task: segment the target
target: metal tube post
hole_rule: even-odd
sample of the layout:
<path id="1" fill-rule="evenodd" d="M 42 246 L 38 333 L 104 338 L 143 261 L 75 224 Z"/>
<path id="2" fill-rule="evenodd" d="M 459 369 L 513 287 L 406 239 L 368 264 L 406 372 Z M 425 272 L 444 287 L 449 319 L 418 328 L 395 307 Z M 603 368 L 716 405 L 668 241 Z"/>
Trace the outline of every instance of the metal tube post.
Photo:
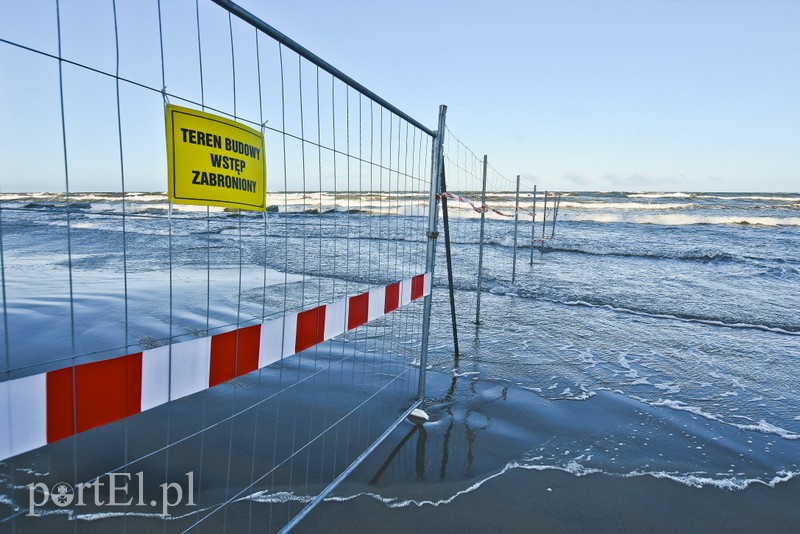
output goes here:
<path id="1" fill-rule="evenodd" d="M 483 260 L 484 238 L 485 213 L 486 199 L 487 174 L 488 160 L 488 156 L 484 154 L 483 165 L 482 190 L 481 203 L 480 235 L 479 240 L 479 250 L 478 269 L 477 290 L 476 313 L 476 324 L 480 324 L 480 309 L 482 286 L 482 270 Z"/>
<path id="2" fill-rule="evenodd" d="M 544 198 L 543 216 L 542 231 L 542 238 L 540 248 L 543 248 L 544 244 L 546 227 L 547 207 L 547 198 L 549 192 L 545 191 Z"/>
<path id="3" fill-rule="evenodd" d="M 560 194 L 555 197 L 554 206 L 553 216 L 551 224 L 551 238 L 553 238 L 555 233 L 556 219 L 557 219 L 559 204 L 560 206 Z"/>
<path id="4" fill-rule="evenodd" d="M 454 354 L 454 369 L 458 369 L 460 356 L 459 351 L 457 328 L 457 322 L 452 261 L 452 253 L 450 237 L 447 196 L 441 195 L 441 208 L 443 219 L 447 271 L 449 300 L 451 316 L 451 322 L 453 338 Z M 443 166 L 440 178 L 440 192 L 444 194 L 447 190 L 445 169 Z"/>
<path id="5" fill-rule="evenodd" d="M 535 237 L 535 225 L 536 203 L 536 199 L 537 187 L 538 186 L 534 185 L 533 195 L 532 212 L 532 225 L 531 236 L 530 265 L 534 264 L 533 263 L 533 252 Z"/>
<path id="6" fill-rule="evenodd" d="M 519 202 L 520 182 L 520 175 L 517 175 L 516 186 L 516 199 L 515 204 L 514 227 L 513 257 L 512 268 L 512 284 L 515 280 L 516 265 L 517 247 L 518 219 Z"/>
<path id="7" fill-rule="evenodd" d="M 439 191 L 439 181 L 443 165 L 443 150 L 447 105 L 440 105 L 439 112 L 438 127 L 432 149 L 431 182 L 430 186 L 429 209 L 426 261 L 426 272 L 430 274 L 432 281 L 434 272 L 438 218 L 438 208 L 437 195 Z M 430 330 L 430 324 L 432 301 L 432 290 L 431 294 L 427 295 L 424 300 L 422 335 L 422 346 L 421 350 L 418 392 L 418 399 L 423 401 L 425 394 L 425 379 Z"/>

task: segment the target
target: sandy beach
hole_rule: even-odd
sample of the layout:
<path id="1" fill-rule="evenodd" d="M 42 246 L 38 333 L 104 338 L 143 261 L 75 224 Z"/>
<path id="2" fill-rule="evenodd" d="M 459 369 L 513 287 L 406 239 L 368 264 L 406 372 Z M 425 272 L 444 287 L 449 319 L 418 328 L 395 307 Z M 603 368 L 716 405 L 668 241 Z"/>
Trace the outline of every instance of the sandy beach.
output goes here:
<path id="1" fill-rule="evenodd" d="M 731 491 L 714 488 L 692 488 L 667 480 L 659 480 L 649 476 L 622 478 L 599 474 L 577 476 L 556 470 L 538 471 L 515 469 L 482 484 L 480 488 L 457 497 L 447 505 L 428 505 L 391 508 L 373 498 L 365 496 L 345 502 L 326 502 L 318 506 L 297 528 L 296 532 L 344 531 L 355 532 L 651 532 L 796 532 L 800 523 L 800 510 L 796 504 L 800 493 L 800 481 L 794 480 L 772 488 L 758 484 L 742 491 Z"/>

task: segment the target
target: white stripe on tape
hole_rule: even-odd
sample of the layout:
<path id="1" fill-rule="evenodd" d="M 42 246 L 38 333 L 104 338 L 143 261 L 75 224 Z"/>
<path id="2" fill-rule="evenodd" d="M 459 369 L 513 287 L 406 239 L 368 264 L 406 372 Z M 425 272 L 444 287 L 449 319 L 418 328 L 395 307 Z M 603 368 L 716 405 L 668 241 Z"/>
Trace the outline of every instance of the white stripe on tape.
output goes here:
<path id="1" fill-rule="evenodd" d="M 325 341 L 331 339 L 345 332 L 346 328 L 346 323 L 347 299 L 343 299 L 326 305 L 324 336 Z"/>
<path id="2" fill-rule="evenodd" d="M 169 344 L 155 349 L 143 351 L 142 356 L 141 406 L 141 412 L 165 403 L 169 401 L 169 387 L 170 379 L 169 356 Z"/>
<path id="3" fill-rule="evenodd" d="M 402 306 L 411 302 L 411 297 L 412 279 L 406 279 L 401 281 L 400 290 L 400 300 L 399 305 Z"/>
<path id="4" fill-rule="evenodd" d="M 297 319 L 297 313 L 290 313 L 284 316 L 283 329 L 284 336 L 283 339 L 283 348 L 282 357 L 285 358 L 296 353 Z"/>
<path id="5" fill-rule="evenodd" d="M 385 303 L 385 296 L 386 290 L 385 286 L 380 288 L 369 290 L 368 305 L 368 315 L 367 320 L 370 321 L 375 319 L 384 315 Z"/>
<path id="6" fill-rule="evenodd" d="M 282 355 L 283 327 L 283 317 L 268 320 L 262 323 L 260 338 L 259 361 L 259 368 L 264 367 L 281 359 Z"/>
<path id="7" fill-rule="evenodd" d="M 47 444 L 47 390 L 46 373 L 39 374 L 6 382 L 8 403 L 7 409 L 10 455 L 16 455 L 42 446 Z"/>
<path id="8" fill-rule="evenodd" d="M 179 343 L 172 345 L 170 378 L 171 382 L 170 400 L 174 400 L 208 388 L 209 384 L 211 337 L 207 337 Z"/>
<path id="9" fill-rule="evenodd" d="M 10 393 L 9 381 L 0 383 L 0 458 L 6 458 L 12 456 L 11 431 Z"/>

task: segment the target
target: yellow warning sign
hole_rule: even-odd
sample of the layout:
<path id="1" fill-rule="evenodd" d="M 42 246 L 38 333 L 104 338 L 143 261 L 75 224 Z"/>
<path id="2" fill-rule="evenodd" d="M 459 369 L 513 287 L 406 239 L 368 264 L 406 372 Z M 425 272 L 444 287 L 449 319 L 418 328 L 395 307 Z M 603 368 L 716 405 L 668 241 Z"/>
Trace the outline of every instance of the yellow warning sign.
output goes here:
<path id="1" fill-rule="evenodd" d="M 219 206 L 261 211 L 265 210 L 266 176 L 263 135 L 258 131 L 226 118 L 192 109 L 166 104 L 166 127 L 168 170 L 168 194 L 170 202 L 186 204 Z"/>

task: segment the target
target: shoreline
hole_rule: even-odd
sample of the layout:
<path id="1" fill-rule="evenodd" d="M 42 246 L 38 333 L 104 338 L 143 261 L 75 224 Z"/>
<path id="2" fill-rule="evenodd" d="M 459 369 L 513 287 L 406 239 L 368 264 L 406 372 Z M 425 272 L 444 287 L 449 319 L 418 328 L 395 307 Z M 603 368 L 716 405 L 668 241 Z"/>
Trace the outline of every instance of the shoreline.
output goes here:
<path id="1" fill-rule="evenodd" d="M 326 528 L 347 526 L 349 532 L 413 531 L 422 532 L 490 531 L 499 527 L 505 532 L 579 532 L 590 531 L 637 532 L 718 532 L 793 531 L 800 525 L 800 508 L 796 505 L 800 492 L 800 480 L 794 479 L 773 487 L 755 483 L 744 490 L 731 491 L 712 487 L 693 488 L 673 481 L 646 476 L 626 478 L 597 473 L 579 476 L 553 469 L 538 471 L 511 469 L 502 475 L 488 480 L 477 489 L 460 495 L 445 505 L 415 505 L 393 508 L 369 496 L 360 496 L 344 502 L 325 500 L 298 525 L 296 532 L 316 532 Z M 343 485 L 337 493 L 349 486 Z"/>

